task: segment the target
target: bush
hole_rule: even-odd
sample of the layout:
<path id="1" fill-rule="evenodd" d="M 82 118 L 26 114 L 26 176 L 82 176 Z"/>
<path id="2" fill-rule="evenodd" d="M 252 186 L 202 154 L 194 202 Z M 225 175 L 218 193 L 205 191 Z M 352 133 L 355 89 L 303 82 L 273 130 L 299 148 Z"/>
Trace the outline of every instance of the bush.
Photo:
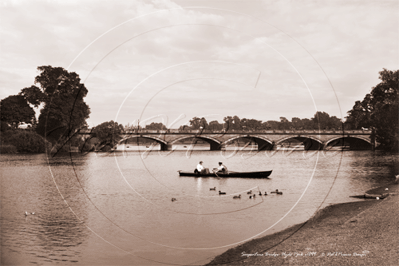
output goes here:
<path id="1" fill-rule="evenodd" d="M 1 145 L 0 146 L 0 153 L 3 154 L 13 154 L 17 153 L 17 148 L 15 146 L 7 144 Z"/>
<path id="2" fill-rule="evenodd" d="M 13 131 L 7 131 L 8 134 L 3 135 L 4 139 L 2 141 L 6 144 L 14 146 L 17 150 L 17 152 L 24 153 L 42 153 L 46 151 L 46 146 L 48 150 L 51 148 L 51 143 L 47 141 L 42 137 L 36 133 L 32 131 L 26 130 L 17 130 Z"/>
<path id="3" fill-rule="evenodd" d="M 5 121 L 1 121 L 0 128 L 0 132 L 4 132 L 10 130 L 11 128 Z"/>

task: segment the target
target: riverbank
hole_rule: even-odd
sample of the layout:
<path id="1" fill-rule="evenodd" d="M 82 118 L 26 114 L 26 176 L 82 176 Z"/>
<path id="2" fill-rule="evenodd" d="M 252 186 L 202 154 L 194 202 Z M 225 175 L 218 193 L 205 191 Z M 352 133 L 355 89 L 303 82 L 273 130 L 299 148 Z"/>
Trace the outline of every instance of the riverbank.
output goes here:
<path id="1" fill-rule="evenodd" d="M 296 225 L 278 233 L 253 240 L 237 247 L 233 248 L 218 256 L 207 265 L 397 265 L 399 258 L 397 247 L 399 233 L 398 190 L 399 184 L 392 183 L 365 192 L 372 195 L 390 193 L 384 200 L 368 199 L 363 201 L 346 203 L 329 206 L 317 212 L 315 216 L 303 224 Z"/>

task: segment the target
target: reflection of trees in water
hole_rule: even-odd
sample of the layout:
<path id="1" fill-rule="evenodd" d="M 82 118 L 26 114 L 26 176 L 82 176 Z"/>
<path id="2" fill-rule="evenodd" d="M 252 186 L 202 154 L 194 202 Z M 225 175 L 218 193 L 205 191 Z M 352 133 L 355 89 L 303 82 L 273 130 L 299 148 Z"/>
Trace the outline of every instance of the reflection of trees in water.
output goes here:
<path id="1" fill-rule="evenodd" d="M 38 197 L 43 199 L 37 201 L 37 207 L 38 211 L 37 220 L 37 230 L 34 245 L 42 248 L 36 248 L 42 251 L 47 251 L 47 255 L 39 256 L 47 261 L 56 262 L 64 261 L 77 262 L 80 253 L 79 247 L 88 237 L 88 232 L 86 226 L 77 219 L 62 199 L 52 180 L 49 182 L 38 182 L 41 187 L 41 195 Z M 87 202 L 86 197 L 82 189 L 86 187 L 86 178 L 80 173 L 77 177 L 72 165 L 76 168 L 75 169 L 87 167 L 85 157 L 80 157 L 59 156 L 50 159 L 50 164 L 54 178 L 61 193 L 66 200 L 73 211 L 77 214 L 80 219 L 87 216 Z"/>
<path id="2" fill-rule="evenodd" d="M 82 244 L 87 235 L 86 228 L 85 226 L 72 217 L 70 217 L 65 220 L 60 220 L 60 217 L 54 217 L 50 216 L 43 219 L 40 223 L 41 229 L 38 231 L 40 232 L 37 236 L 40 242 L 38 244 L 48 250 L 52 250 L 52 253 L 58 253 L 62 256 L 68 255 L 75 256 L 80 253 L 77 248 L 75 251 L 70 249 L 66 250 L 53 249 L 56 247 L 76 247 Z M 71 254 L 64 254 L 66 253 L 73 253 Z"/>

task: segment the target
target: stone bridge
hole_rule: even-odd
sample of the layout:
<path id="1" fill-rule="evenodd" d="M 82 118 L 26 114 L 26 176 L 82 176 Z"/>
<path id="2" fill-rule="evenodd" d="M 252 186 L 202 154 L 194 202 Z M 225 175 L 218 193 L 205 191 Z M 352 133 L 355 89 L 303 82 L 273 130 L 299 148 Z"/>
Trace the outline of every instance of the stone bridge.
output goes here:
<path id="1" fill-rule="evenodd" d="M 150 130 L 128 131 L 123 136 L 125 142 L 130 139 L 135 138 L 143 138 L 153 140 L 160 144 L 160 148 L 164 151 L 171 150 L 173 145 L 178 144 L 185 140 L 191 139 L 193 145 L 197 139 L 210 143 L 210 150 L 223 150 L 228 145 L 232 144 L 236 141 L 242 141 L 256 143 L 258 150 L 271 150 L 276 149 L 291 140 L 295 140 L 302 143 L 305 150 L 321 150 L 330 148 L 334 146 L 345 147 L 351 150 L 361 150 L 374 149 L 375 145 L 375 141 L 372 132 L 368 130 L 347 130 L 343 131 L 333 130 L 276 130 L 255 131 L 251 132 L 247 131 L 237 131 L 219 132 L 204 130 L 189 130 L 181 131 L 170 129 L 172 130 Z M 90 134 L 89 129 L 85 132 L 80 132 L 80 134 Z"/>

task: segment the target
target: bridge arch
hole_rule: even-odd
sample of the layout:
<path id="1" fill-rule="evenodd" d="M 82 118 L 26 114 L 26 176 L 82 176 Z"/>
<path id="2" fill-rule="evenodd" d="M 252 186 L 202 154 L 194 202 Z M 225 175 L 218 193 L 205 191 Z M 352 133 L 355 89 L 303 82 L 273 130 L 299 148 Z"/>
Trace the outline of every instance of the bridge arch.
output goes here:
<path id="1" fill-rule="evenodd" d="M 161 148 L 161 150 L 167 150 L 168 148 L 168 143 L 164 140 L 160 138 L 155 136 L 143 135 L 128 135 L 130 136 L 125 136 L 120 142 L 121 145 L 123 143 L 130 139 L 137 138 L 137 139 L 140 138 L 150 139 L 155 141 L 160 144 Z"/>
<path id="2" fill-rule="evenodd" d="M 280 144 L 287 140 L 291 139 L 295 139 L 300 141 L 303 142 L 305 151 L 306 150 L 319 150 L 323 149 L 323 142 L 319 139 L 315 137 L 307 135 L 299 135 L 295 136 L 291 136 L 283 137 L 283 138 L 276 141 L 276 144 Z"/>
<path id="3" fill-rule="evenodd" d="M 210 136 L 200 135 L 198 136 L 186 136 L 180 137 L 169 142 L 169 145 L 172 145 L 176 143 L 185 139 L 195 138 L 203 140 L 209 143 L 210 145 L 210 150 L 220 150 L 221 148 L 221 142 L 218 140 Z"/>
<path id="4" fill-rule="evenodd" d="M 332 146 L 340 146 L 344 147 L 349 145 L 349 149 L 352 150 L 368 150 L 372 149 L 372 141 L 369 139 L 363 137 L 353 136 L 339 136 L 328 140 L 325 144 L 325 147 Z"/>
<path id="5" fill-rule="evenodd" d="M 272 150 L 274 146 L 274 142 L 265 137 L 256 135 L 255 136 L 249 135 L 241 135 L 239 136 L 235 136 L 225 141 L 224 141 L 222 145 L 227 145 L 228 143 L 238 139 L 250 139 L 254 141 L 258 146 L 258 150 Z"/>

